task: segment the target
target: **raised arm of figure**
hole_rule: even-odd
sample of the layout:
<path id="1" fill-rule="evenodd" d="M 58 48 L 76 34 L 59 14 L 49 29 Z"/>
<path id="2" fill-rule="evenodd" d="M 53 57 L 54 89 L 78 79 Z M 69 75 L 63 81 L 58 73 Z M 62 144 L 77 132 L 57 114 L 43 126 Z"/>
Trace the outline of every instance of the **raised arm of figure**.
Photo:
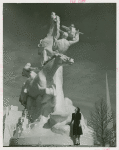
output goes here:
<path id="1" fill-rule="evenodd" d="M 62 24 L 62 28 L 63 28 L 67 31 L 71 30 L 70 29 L 70 28 L 63 25 Z"/>

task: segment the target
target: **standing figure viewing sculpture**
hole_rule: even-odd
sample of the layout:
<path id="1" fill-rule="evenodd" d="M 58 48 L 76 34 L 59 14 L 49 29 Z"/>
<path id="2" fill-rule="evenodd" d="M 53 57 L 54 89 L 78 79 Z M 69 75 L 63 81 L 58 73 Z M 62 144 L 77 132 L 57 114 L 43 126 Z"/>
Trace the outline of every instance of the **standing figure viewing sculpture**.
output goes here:
<path id="1" fill-rule="evenodd" d="M 75 145 L 80 145 L 80 140 L 79 142 L 80 138 L 80 135 L 84 134 L 82 132 L 82 128 L 80 123 L 81 117 L 80 109 L 78 107 L 75 109 L 75 113 L 72 113 L 72 117 L 71 124 L 73 123 L 73 135 L 75 139 Z"/>

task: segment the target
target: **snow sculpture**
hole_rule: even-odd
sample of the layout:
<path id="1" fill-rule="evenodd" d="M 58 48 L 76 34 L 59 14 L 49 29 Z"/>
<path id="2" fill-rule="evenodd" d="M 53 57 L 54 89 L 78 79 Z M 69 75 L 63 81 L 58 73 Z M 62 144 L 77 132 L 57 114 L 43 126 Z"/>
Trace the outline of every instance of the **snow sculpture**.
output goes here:
<path id="1" fill-rule="evenodd" d="M 73 142 L 71 138 L 71 129 L 70 125 L 72 113 L 74 112 L 75 108 L 72 103 L 70 99 L 64 97 L 63 88 L 63 66 L 70 65 L 74 63 L 73 59 L 65 55 L 65 53 L 71 45 L 77 43 L 79 40 L 79 31 L 75 30 L 73 34 L 72 40 L 68 40 L 68 36 L 71 36 L 71 32 L 62 32 L 60 29 L 60 17 L 53 12 L 51 15 L 51 23 L 48 34 L 44 39 L 42 39 L 38 45 L 39 49 L 38 53 L 40 56 L 40 62 L 38 68 L 33 68 L 30 63 L 27 63 L 23 69 L 22 75 L 27 77 L 27 81 L 23 84 L 19 100 L 28 112 L 29 116 L 30 124 L 26 127 L 25 125 L 25 130 L 22 131 L 21 135 L 17 141 L 17 144 L 13 138 L 11 143 L 18 145 L 33 144 L 39 144 L 37 143 L 44 144 L 52 144 L 69 145 L 73 145 Z M 86 132 L 91 135 L 90 130 L 85 123 L 83 115 L 82 114 L 82 118 L 81 122 L 83 130 L 84 136 Z M 94 142 L 91 136 L 92 143 L 91 141 L 87 142 L 89 143 L 81 142 L 82 145 L 86 144 L 89 145 Z M 51 140 L 52 137 L 55 140 Z M 23 143 L 23 141 L 26 142 L 27 143 Z M 59 35 L 62 34 L 62 36 Z"/>

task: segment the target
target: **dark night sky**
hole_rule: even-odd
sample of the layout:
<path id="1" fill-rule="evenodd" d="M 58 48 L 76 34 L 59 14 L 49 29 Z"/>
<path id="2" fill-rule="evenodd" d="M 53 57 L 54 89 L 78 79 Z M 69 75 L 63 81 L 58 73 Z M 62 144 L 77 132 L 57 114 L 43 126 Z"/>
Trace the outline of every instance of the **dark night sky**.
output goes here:
<path id="1" fill-rule="evenodd" d="M 100 3 L 95 3 L 57 4 L 38 3 L 10 4 L 3 4 L 3 35 L 4 49 L 3 48 L 4 55 L 4 106 L 10 104 L 14 105 L 18 105 L 20 110 L 23 109 L 18 100 L 22 85 L 26 78 L 22 77 L 21 73 L 24 66 L 28 61 L 34 66 L 38 66 L 39 62 L 38 49 L 37 45 L 38 45 L 40 39 L 45 37 L 47 33 L 50 19 L 50 15 L 53 10 L 56 14 L 60 16 L 61 21 L 61 25 L 69 26 L 73 22 L 78 29 L 85 34 L 80 36 L 80 41 L 69 49 L 67 53 L 68 56 L 74 58 L 75 62 L 72 66 L 64 67 L 64 92 L 65 96 L 70 98 L 73 102 L 75 106 L 79 106 L 85 117 L 88 118 L 89 112 L 92 108 L 95 101 L 101 98 L 105 98 L 106 91 L 105 90 L 105 76 L 107 71 L 108 78 L 110 94 L 113 111 L 116 109 L 116 4 Z"/>

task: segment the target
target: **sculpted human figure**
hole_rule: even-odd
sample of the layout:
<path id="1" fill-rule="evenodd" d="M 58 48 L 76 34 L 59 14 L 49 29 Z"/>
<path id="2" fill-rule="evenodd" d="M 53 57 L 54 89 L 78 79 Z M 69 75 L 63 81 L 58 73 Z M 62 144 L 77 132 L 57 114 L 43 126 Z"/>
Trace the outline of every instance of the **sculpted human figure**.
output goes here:
<path id="1" fill-rule="evenodd" d="M 27 63 L 23 69 L 22 74 L 22 76 L 24 76 L 32 78 L 32 79 L 35 78 L 35 77 L 40 70 L 36 67 L 31 67 L 31 64 L 29 63 Z"/>
<path id="2" fill-rule="evenodd" d="M 79 33 L 81 33 L 77 30 L 75 28 L 73 24 L 68 28 L 69 27 L 66 27 L 67 31 L 68 32 L 65 32 L 61 30 L 60 29 L 60 19 L 55 15 L 57 14 L 53 13 L 51 15 L 52 20 L 51 20 L 52 22 L 48 35 L 50 35 L 50 37 L 47 36 L 45 39 L 41 40 L 40 39 L 40 44 L 37 46 L 41 49 L 40 50 L 39 54 L 41 54 L 42 63 L 41 65 L 43 66 L 45 62 L 49 60 L 51 57 L 57 53 L 61 53 L 63 54 L 67 51 L 70 46 L 78 42 L 79 40 Z M 58 39 L 61 32 L 62 34 L 62 35 L 61 39 Z M 69 36 L 71 40 L 68 40 L 68 38 Z M 55 23 L 55 25 L 53 21 L 57 22 Z M 54 31 L 53 29 L 54 27 Z"/>
<path id="3" fill-rule="evenodd" d="M 62 38 L 57 40 L 55 37 L 54 41 L 55 39 L 55 46 L 54 44 L 53 50 L 57 52 L 62 53 L 64 54 L 68 49 L 70 46 L 78 42 L 79 40 L 79 31 L 76 32 L 75 40 L 73 41 L 71 41 L 67 40 L 68 36 L 68 33 L 67 32 L 63 32 L 62 37 Z"/>
<path id="4" fill-rule="evenodd" d="M 53 42 L 55 43 L 52 43 L 52 46 L 46 46 L 45 48 L 44 41 L 40 41 L 40 42 L 44 48 L 43 50 L 42 48 L 43 57 L 41 57 L 45 60 L 43 60 L 43 64 L 48 60 L 54 55 L 57 53 L 61 53 L 63 54 L 67 51 L 70 46 L 78 42 L 79 40 L 79 31 L 77 31 L 75 37 L 75 39 L 76 40 L 72 41 L 67 40 L 68 36 L 68 33 L 67 32 L 63 32 L 61 39 L 55 39 L 57 38 L 52 39 L 54 40 Z"/>
<path id="5" fill-rule="evenodd" d="M 75 24 L 73 24 L 72 23 L 70 27 L 67 27 L 63 25 L 62 24 L 62 28 L 64 28 L 68 34 L 68 40 L 69 40 L 73 41 L 71 40 L 75 41 L 76 39 L 76 35 L 77 31 L 74 25 Z M 78 33 L 82 34 L 84 33 L 80 32 Z M 61 32 L 63 32 L 62 29 Z"/>
<path id="6" fill-rule="evenodd" d="M 52 48 L 54 42 L 53 38 L 54 36 L 57 40 L 59 38 L 60 34 L 59 30 L 60 28 L 60 20 L 59 16 L 57 16 L 53 11 L 51 14 L 51 23 L 48 34 L 47 35 L 44 39 L 41 39 L 39 44 L 38 45 L 39 48 L 38 53 L 40 55 L 41 65 L 42 67 L 46 61 L 50 59 L 51 59 L 52 56 L 56 54 L 57 53 L 53 51 Z"/>
<path id="7" fill-rule="evenodd" d="M 26 107 L 26 105 L 28 94 L 28 88 L 31 81 L 35 78 L 37 74 L 40 70 L 38 68 L 34 67 L 35 68 L 31 67 L 31 64 L 29 63 L 27 63 L 23 69 L 22 74 L 22 76 L 27 77 L 26 83 L 25 81 L 24 84 L 23 84 L 20 96 L 19 100 L 22 104 L 22 105 Z"/>
<path id="8" fill-rule="evenodd" d="M 19 100 L 22 104 L 23 105 L 26 107 L 27 99 L 29 95 L 28 92 L 29 94 L 29 87 L 31 86 L 32 82 L 40 71 L 38 68 L 34 68 L 30 66 L 32 65 L 29 63 L 27 63 L 23 69 L 22 73 L 22 77 L 23 76 L 27 77 L 27 79 L 25 83 L 23 84 Z M 40 90 L 41 91 L 42 91 L 41 93 L 49 95 L 53 95 L 55 90 L 53 86 L 51 88 L 47 88 L 43 87 L 43 88 L 39 86 Z M 33 96 L 32 98 L 34 98 Z"/>
<path id="9" fill-rule="evenodd" d="M 75 26 L 74 28 L 74 24 L 70 24 L 72 25 L 69 27 L 65 27 L 67 26 L 62 25 L 62 29 L 63 28 L 67 31 L 69 39 L 71 40 L 75 40 L 76 32 L 77 32 Z"/>

